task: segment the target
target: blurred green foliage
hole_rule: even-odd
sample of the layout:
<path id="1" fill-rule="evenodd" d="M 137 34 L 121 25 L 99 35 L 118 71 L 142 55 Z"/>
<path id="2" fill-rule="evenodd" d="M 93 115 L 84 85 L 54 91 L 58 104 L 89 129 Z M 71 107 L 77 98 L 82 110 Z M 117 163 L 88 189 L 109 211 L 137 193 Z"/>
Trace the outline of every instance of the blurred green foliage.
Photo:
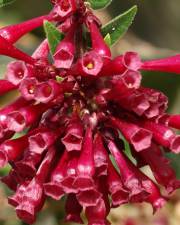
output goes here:
<path id="1" fill-rule="evenodd" d="M 132 6 L 132 5 L 137 4 L 139 9 L 137 16 L 133 25 L 130 30 L 139 37 L 161 48 L 166 48 L 174 50 L 177 52 L 180 51 L 180 46 L 179 42 L 180 36 L 180 28 L 179 24 L 180 18 L 180 4 L 179 0 L 113 0 L 111 5 L 108 9 L 111 16 L 115 16 L 118 15 Z M 50 0 L 18 0 L 13 4 L 0 9 L 0 26 L 19 22 L 37 16 L 47 13 L 51 8 Z M 143 82 L 144 86 L 154 88 L 160 90 L 169 97 L 170 105 L 169 112 L 173 111 L 175 113 L 180 113 L 180 76 L 172 74 L 156 73 L 147 72 L 143 76 Z M 49 200 L 43 213 L 40 213 L 39 218 L 35 225 L 55 225 L 59 224 L 63 225 L 62 219 L 63 215 L 63 203 L 53 201 Z M 0 210 L 0 225 L 26 225 L 15 218 L 14 210 L 7 208 L 7 202 Z M 167 156 L 173 159 L 173 165 L 175 168 L 179 178 L 180 178 L 180 156 L 176 156 L 169 154 Z M 0 78 L 2 78 L 5 71 L 6 65 L 10 59 L 0 56 Z M 44 32 L 42 28 L 32 33 L 40 40 L 44 36 Z M 7 101 L 11 96 L 9 95 L 0 99 L 0 105 L 2 101 Z M 5 168 L 5 170 L 1 171 L 0 175 L 3 175 L 7 173 L 8 168 Z M 27 45 L 26 50 L 33 52 Z M 30 38 L 29 45 L 34 46 Z"/>

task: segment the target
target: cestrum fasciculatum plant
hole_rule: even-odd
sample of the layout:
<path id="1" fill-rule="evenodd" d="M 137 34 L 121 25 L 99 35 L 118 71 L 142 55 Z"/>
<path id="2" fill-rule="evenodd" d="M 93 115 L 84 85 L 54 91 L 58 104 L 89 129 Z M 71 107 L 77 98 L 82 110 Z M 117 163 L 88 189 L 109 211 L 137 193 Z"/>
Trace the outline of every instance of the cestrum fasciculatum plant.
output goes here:
<path id="1" fill-rule="evenodd" d="M 180 153 L 180 137 L 173 131 L 180 128 L 180 115 L 170 115 L 166 113 L 168 99 L 163 93 L 150 88 L 146 88 L 141 85 L 141 71 L 156 71 L 180 73 L 180 55 L 157 60 L 143 61 L 137 53 L 129 52 L 113 58 L 109 47 L 125 32 L 135 16 L 136 6 L 119 16 L 103 27 L 91 9 L 102 8 L 111 2 L 90 0 L 88 4 L 82 0 L 54 0 L 52 1 L 53 8 L 50 13 L 19 24 L 5 27 L 0 29 L 0 54 L 11 57 L 16 60 L 8 64 L 4 80 L 0 80 L 0 96 L 15 89 L 20 93 L 15 101 L 0 109 L 0 167 L 2 168 L 9 163 L 11 167 L 9 174 L 0 179 L 15 193 L 8 198 L 9 204 L 14 206 L 18 217 L 29 224 L 34 223 L 37 214 L 44 205 L 45 199 L 49 196 L 56 200 L 60 200 L 65 194 L 66 198 L 66 221 L 83 223 L 80 215 L 83 209 L 90 225 L 104 225 L 110 224 L 107 219 L 110 209 L 126 203 L 137 203 L 146 202 L 150 203 L 155 211 L 163 206 L 167 199 L 167 195 L 180 187 L 180 181 L 176 179 L 175 173 L 171 167 L 169 160 L 165 157 L 164 152 L 172 152 L 176 154 Z M 47 38 L 40 45 L 31 56 L 17 48 L 15 44 L 22 36 L 44 23 Z M 157 182 L 152 180 L 139 169 L 146 165 L 150 167 Z M 136 161 L 132 161 L 127 155 L 125 149 L 128 144 L 132 155 Z M 165 196 L 161 194 L 159 185 L 163 186 L 167 192 Z"/>

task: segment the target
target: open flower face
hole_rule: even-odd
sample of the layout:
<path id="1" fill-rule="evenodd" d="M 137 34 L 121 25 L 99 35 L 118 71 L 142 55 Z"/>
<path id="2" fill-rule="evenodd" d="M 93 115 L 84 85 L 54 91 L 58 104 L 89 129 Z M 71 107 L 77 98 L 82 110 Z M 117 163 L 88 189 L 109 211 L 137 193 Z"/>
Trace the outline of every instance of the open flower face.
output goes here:
<path id="1" fill-rule="evenodd" d="M 16 60 L 8 64 L 5 78 L 0 81 L 0 96 L 14 90 L 19 92 L 18 98 L 0 109 L 0 168 L 4 167 L 9 163 L 12 168 L 7 176 L 0 178 L 14 193 L 8 198 L 8 202 L 15 208 L 18 217 L 29 224 L 35 223 L 37 214 L 42 208 L 47 196 L 59 201 L 63 196 L 67 196 L 65 205 L 66 221 L 70 222 L 83 223 L 81 213 L 83 208 L 89 225 L 109 225 L 110 223 L 107 218 L 111 208 L 118 207 L 123 204 L 147 202 L 152 205 L 154 212 L 163 206 L 168 199 L 161 194 L 160 186 L 164 187 L 168 195 L 180 187 L 180 181 L 176 179 L 176 174 L 165 155 L 163 150 L 176 154 L 180 153 L 180 137 L 175 131 L 180 129 L 180 115 L 171 115 L 166 113 L 168 105 L 168 98 L 160 91 L 142 86 L 141 70 L 180 73 L 180 55 L 157 60 L 143 61 L 136 52 L 127 52 L 114 58 L 109 47 L 120 35 L 117 25 L 117 18 L 102 28 L 100 22 L 91 9 L 83 0 L 50 0 L 54 7 L 49 14 L 29 20 L 19 24 L 5 27 L 0 29 L 0 54 L 11 57 Z M 13 45 L 24 35 L 43 24 L 43 20 L 47 36 L 31 56 L 17 48 Z M 156 181 L 152 180 L 139 169 L 145 165 L 149 165 Z M 126 154 L 127 143 L 129 145 L 129 149 L 136 160 L 136 165 Z M 20 132 L 24 132 L 22 136 L 15 138 L 13 137 Z M 130 12 L 136 11 L 136 6 Z M 125 25 L 121 21 L 123 29 Z M 123 14 L 120 18 L 127 14 Z"/>

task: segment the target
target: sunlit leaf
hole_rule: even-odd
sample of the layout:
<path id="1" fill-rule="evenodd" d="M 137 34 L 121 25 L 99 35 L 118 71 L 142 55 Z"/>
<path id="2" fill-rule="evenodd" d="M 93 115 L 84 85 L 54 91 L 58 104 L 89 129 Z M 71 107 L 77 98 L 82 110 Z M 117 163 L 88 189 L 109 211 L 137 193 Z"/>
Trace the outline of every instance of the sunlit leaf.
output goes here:
<path id="1" fill-rule="evenodd" d="M 88 0 L 88 2 L 89 2 L 92 9 L 96 10 L 104 8 L 111 4 L 112 0 Z"/>
<path id="2" fill-rule="evenodd" d="M 101 32 L 104 37 L 108 34 L 110 35 L 111 41 L 111 45 L 112 45 L 120 39 L 126 32 L 132 23 L 137 12 L 137 6 L 133 6 L 132 8 L 120 15 L 115 18 L 101 28 Z"/>
<path id="3" fill-rule="evenodd" d="M 112 41 L 111 43 L 111 37 L 109 33 L 104 37 L 104 40 L 108 46 L 111 46 Z"/>
<path id="4" fill-rule="evenodd" d="M 132 155 L 131 150 L 131 148 L 128 142 L 121 133 L 122 132 L 119 132 L 119 136 L 122 141 L 123 141 L 124 145 L 124 151 L 127 157 L 135 164 L 136 164 L 136 160 L 135 159 Z"/>
<path id="5" fill-rule="evenodd" d="M 59 43 L 64 37 L 64 36 L 55 26 L 55 25 L 47 21 L 45 21 L 44 24 L 44 28 L 46 35 L 46 36 L 48 39 L 49 46 L 52 54 L 54 54 L 57 46 Z"/>

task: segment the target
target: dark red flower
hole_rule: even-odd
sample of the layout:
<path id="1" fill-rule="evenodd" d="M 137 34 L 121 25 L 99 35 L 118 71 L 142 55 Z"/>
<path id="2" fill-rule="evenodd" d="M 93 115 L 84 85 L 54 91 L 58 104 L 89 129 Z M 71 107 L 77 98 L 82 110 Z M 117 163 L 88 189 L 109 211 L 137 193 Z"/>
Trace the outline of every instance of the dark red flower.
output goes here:
<path id="1" fill-rule="evenodd" d="M 180 64 L 179 55 L 163 59 L 148 61 L 143 61 L 137 53 L 129 52 L 113 58 L 110 50 L 100 32 L 100 22 L 86 6 L 82 0 L 52 0 L 54 7 L 50 14 L 32 19 L 25 22 L 0 29 L 0 54 L 12 57 L 17 60 L 8 64 L 5 78 L 0 81 L 0 96 L 14 90 L 19 92 L 20 97 L 0 109 L 0 167 L 4 167 L 8 162 L 12 168 L 9 173 L 0 179 L 15 193 L 8 198 L 9 203 L 14 207 L 19 218 L 30 224 L 35 222 L 37 213 L 42 209 L 47 195 L 58 201 L 67 194 L 65 208 L 67 221 L 83 223 L 80 214 L 84 208 L 89 225 L 106 225 L 110 224 L 107 218 L 111 208 L 120 206 L 122 204 L 134 202 L 138 203 L 145 202 L 150 203 L 155 211 L 163 206 L 168 199 L 161 194 L 160 188 L 146 175 L 140 170 L 140 166 L 149 165 L 158 184 L 164 187 L 168 194 L 180 187 L 180 181 L 176 179 L 175 173 L 169 164 L 169 160 L 164 155 L 163 149 L 176 153 L 180 153 L 180 137 L 171 128 L 180 129 L 180 115 L 172 115 L 166 114 L 168 99 L 164 94 L 156 90 L 143 87 L 141 70 L 147 70 L 180 73 Z M 44 19 L 56 22 L 57 26 L 64 34 L 64 38 L 56 47 L 52 59 L 49 61 L 50 47 L 47 39 L 44 40 L 31 56 L 23 52 L 14 46 L 15 42 L 24 35 L 42 24 Z M 127 143 L 132 154 L 136 160 L 137 164 L 130 160 L 126 154 Z M 83 30 L 88 30 L 91 43 L 84 42 Z M 24 133 L 17 138 L 13 136 L 20 132 Z"/>

